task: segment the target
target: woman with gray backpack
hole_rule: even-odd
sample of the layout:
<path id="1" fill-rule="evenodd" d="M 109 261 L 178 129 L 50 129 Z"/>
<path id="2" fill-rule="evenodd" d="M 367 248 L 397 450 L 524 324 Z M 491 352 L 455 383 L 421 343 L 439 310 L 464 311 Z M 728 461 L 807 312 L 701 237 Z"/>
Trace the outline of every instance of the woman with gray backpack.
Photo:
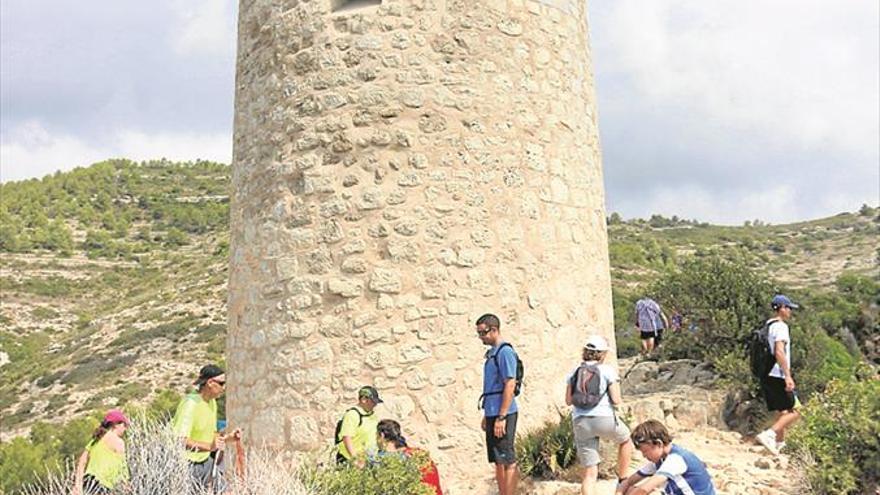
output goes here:
<path id="1" fill-rule="evenodd" d="M 593 495 L 597 493 L 596 488 L 600 458 L 598 448 L 600 438 L 612 440 L 618 445 L 617 474 L 619 479 L 626 479 L 630 461 L 634 448 L 630 438 L 630 429 L 618 419 L 615 413 L 614 406 L 622 402 L 618 373 L 614 367 L 604 363 L 609 347 L 606 339 L 598 335 L 590 335 L 583 348 L 581 364 L 570 373 L 566 380 L 565 404 L 573 406 L 572 417 L 575 444 L 579 463 L 584 468 L 581 495 Z"/>

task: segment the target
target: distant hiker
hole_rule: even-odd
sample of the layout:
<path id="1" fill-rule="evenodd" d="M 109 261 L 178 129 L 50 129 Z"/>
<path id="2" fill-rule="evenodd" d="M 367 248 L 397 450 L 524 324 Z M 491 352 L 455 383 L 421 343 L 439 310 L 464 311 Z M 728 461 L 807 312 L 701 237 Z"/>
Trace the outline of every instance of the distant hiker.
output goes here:
<path id="1" fill-rule="evenodd" d="M 681 330 L 683 326 L 684 316 L 677 309 L 673 309 L 672 315 L 670 319 L 670 328 L 673 332 L 677 332 Z"/>
<path id="2" fill-rule="evenodd" d="M 581 490 L 581 495 L 595 495 L 599 460 L 599 438 L 610 439 L 618 446 L 617 467 L 617 475 L 619 480 L 626 478 L 633 450 L 629 428 L 617 418 L 613 406 L 622 403 L 619 379 L 616 369 L 604 363 L 609 347 L 606 339 L 598 335 L 591 335 L 587 339 L 582 351 L 582 363 L 569 374 L 566 380 L 566 390 L 565 401 L 567 405 L 573 405 L 572 415 L 575 444 L 579 463 L 584 469 Z"/>
<path id="3" fill-rule="evenodd" d="M 401 432 L 401 428 L 399 423 L 390 419 L 382 419 L 377 426 L 377 441 L 379 448 L 379 458 L 388 455 L 401 455 L 406 458 L 410 458 L 414 456 L 423 456 L 426 465 L 421 467 L 422 479 L 422 483 L 433 488 L 436 495 L 443 495 L 438 471 L 436 466 L 426 451 L 420 449 L 409 447 Z"/>
<path id="4" fill-rule="evenodd" d="M 225 460 L 218 453 L 225 449 L 226 435 L 218 433 L 217 424 L 217 404 L 216 399 L 224 393 L 226 381 L 224 371 L 216 365 L 207 365 L 200 369 L 199 378 L 193 383 L 198 387 L 196 391 L 185 396 L 179 404 L 172 420 L 172 429 L 182 441 L 186 449 L 185 456 L 189 463 L 191 481 L 196 490 L 209 490 L 213 493 L 225 493 L 228 487 L 224 477 L 225 471 Z M 236 430 L 233 435 L 240 439 L 240 431 Z"/>
<path id="5" fill-rule="evenodd" d="M 661 345 L 663 334 L 663 330 L 670 325 L 666 316 L 662 311 L 658 303 L 649 297 L 644 297 L 636 302 L 635 307 L 635 326 L 639 330 L 643 354 L 649 354 L 657 347 Z"/>
<path id="6" fill-rule="evenodd" d="M 371 386 L 364 386 L 359 389 L 358 396 L 358 403 L 346 411 L 337 424 L 335 438 L 337 452 L 336 459 L 338 464 L 352 463 L 360 467 L 364 467 L 366 457 L 376 454 L 377 448 L 376 438 L 378 420 L 374 412 L 375 407 L 383 402 L 375 388 Z"/>
<path id="7" fill-rule="evenodd" d="M 519 360 L 512 346 L 502 340 L 499 318 L 492 314 L 485 314 L 476 320 L 476 332 L 483 344 L 491 346 L 485 355 L 483 375 L 483 393 L 481 397 L 481 406 L 484 412 L 480 427 L 485 431 L 488 461 L 495 464 L 495 473 L 500 495 L 514 495 L 518 479 L 514 443 L 518 413 L 518 408 L 514 397 L 517 386 L 517 379 L 520 369 Z"/>
<path id="8" fill-rule="evenodd" d="M 695 454 L 672 443 L 672 438 L 665 426 L 657 420 L 649 420 L 635 427 L 631 436 L 633 442 L 649 463 L 619 484 L 615 495 L 647 495 L 658 489 L 662 489 L 665 495 L 716 495 L 715 489 L 705 464 Z"/>
<path id="9" fill-rule="evenodd" d="M 773 454 L 778 454 L 785 445 L 785 430 L 801 417 L 797 409 L 800 405 L 791 369 L 791 338 L 787 322 L 792 316 L 792 309 L 799 309 L 798 305 L 794 303 L 786 296 L 779 294 L 772 299 L 771 306 L 776 315 L 767 321 L 769 325 L 767 336 L 769 346 L 776 362 L 768 374 L 761 379 L 761 389 L 769 411 L 776 411 L 776 417 L 772 427 L 755 436 L 757 440 Z"/>
<path id="10" fill-rule="evenodd" d="M 123 436 L 130 424 L 128 418 L 119 409 L 113 409 L 106 413 L 80 457 L 76 466 L 74 487 L 72 491 L 73 495 L 109 495 L 118 485 L 128 480 L 129 474 L 125 456 L 125 443 Z"/>

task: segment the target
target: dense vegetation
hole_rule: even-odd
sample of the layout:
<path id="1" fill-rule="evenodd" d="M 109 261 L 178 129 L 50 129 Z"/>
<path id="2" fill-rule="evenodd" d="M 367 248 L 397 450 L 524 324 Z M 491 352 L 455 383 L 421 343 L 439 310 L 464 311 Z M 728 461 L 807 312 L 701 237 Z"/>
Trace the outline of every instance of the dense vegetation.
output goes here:
<path id="1" fill-rule="evenodd" d="M 42 249 L 68 256 L 75 251 L 84 251 L 91 257 L 132 259 L 159 246 L 180 246 L 188 243 L 190 235 L 225 230 L 228 220 L 229 166 L 212 162 L 174 163 L 163 161 L 136 163 L 125 160 L 110 160 L 84 168 L 21 182 L 0 184 L 0 252 L 31 252 Z M 76 240 L 74 232 L 84 232 L 84 238 Z"/>

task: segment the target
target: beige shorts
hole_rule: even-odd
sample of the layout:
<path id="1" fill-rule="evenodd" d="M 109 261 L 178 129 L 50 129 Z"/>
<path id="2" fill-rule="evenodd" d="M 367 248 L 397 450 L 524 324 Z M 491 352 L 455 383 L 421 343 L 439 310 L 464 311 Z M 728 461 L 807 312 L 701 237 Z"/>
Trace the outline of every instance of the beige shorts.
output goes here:
<path id="1" fill-rule="evenodd" d="M 624 443 L 629 440 L 630 434 L 629 428 L 615 417 L 611 416 L 581 416 L 574 419 L 573 426 L 575 444 L 580 465 L 586 467 L 597 466 L 601 460 L 598 452 L 599 438 L 611 440 L 617 445 Z"/>

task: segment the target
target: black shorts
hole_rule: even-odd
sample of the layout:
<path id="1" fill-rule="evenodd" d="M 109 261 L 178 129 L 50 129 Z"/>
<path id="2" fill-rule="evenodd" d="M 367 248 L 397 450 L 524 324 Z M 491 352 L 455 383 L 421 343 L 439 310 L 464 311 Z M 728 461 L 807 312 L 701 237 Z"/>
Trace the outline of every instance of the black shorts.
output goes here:
<path id="1" fill-rule="evenodd" d="M 518 413 L 512 413 L 507 415 L 506 426 L 506 434 L 502 437 L 495 437 L 494 432 L 494 426 L 497 416 L 491 417 L 486 417 L 486 441 L 488 462 L 491 463 L 507 465 L 514 464 L 516 461 L 514 442 L 516 431 L 517 419 Z"/>
<path id="2" fill-rule="evenodd" d="M 646 332 L 641 330 L 640 335 L 640 339 L 643 340 L 653 339 L 657 337 L 656 333 L 654 331 L 650 331 Z"/>
<path id="3" fill-rule="evenodd" d="M 90 474 L 86 474 L 83 479 L 83 493 L 86 495 L 108 495 L 111 493 L 111 489 L 101 484 L 94 476 Z"/>
<path id="4" fill-rule="evenodd" d="M 794 391 L 789 392 L 785 390 L 785 380 L 781 378 L 768 376 L 761 379 L 761 389 L 769 411 L 787 411 L 795 409 L 795 399 L 796 395 Z"/>

